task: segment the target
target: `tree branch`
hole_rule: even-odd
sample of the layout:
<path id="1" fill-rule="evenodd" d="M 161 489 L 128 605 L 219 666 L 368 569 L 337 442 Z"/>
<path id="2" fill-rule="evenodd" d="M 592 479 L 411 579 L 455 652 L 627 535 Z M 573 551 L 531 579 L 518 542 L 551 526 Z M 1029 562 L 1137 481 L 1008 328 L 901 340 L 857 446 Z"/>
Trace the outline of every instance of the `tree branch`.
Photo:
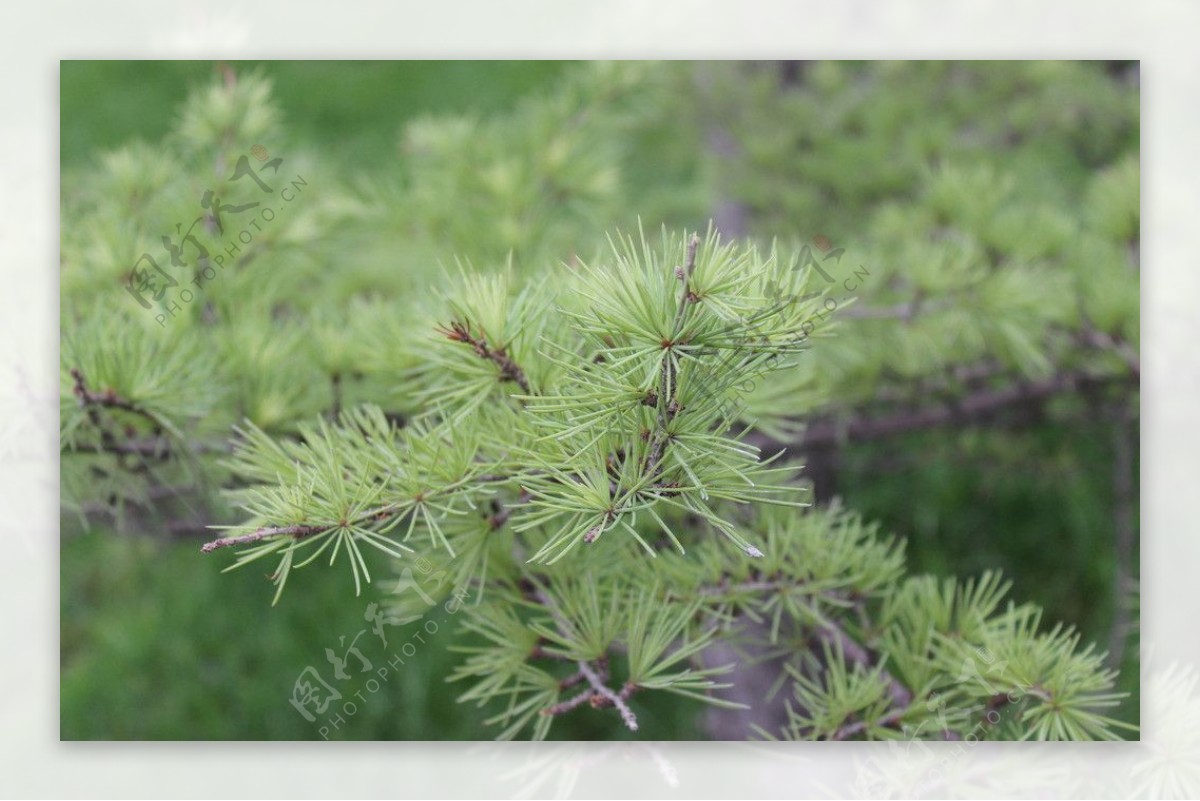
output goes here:
<path id="1" fill-rule="evenodd" d="M 113 389 L 109 388 L 101 392 L 93 392 L 88 389 L 83 375 L 78 368 L 71 368 L 70 374 L 74 380 L 74 393 L 79 400 L 81 406 L 85 408 L 97 406 L 102 407 L 120 409 L 143 417 L 149 421 L 159 430 L 162 426 L 161 421 L 154 413 L 133 402 L 119 396 Z"/>
<path id="2" fill-rule="evenodd" d="M 453 341 L 469 344 L 478 356 L 494 363 L 500 371 L 500 381 L 514 381 L 526 395 L 532 393 L 525 373 L 507 353 L 505 347 L 494 348 L 489 345 L 486 339 L 486 333 L 481 329 L 481 334 L 477 337 L 471 333 L 469 321 L 464 322 L 452 321 L 448 327 L 439 327 L 437 330 Z"/>
<path id="3" fill-rule="evenodd" d="M 542 710 L 541 714 L 545 716 L 557 716 L 568 712 L 589 701 L 594 695 L 593 690 L 587 689 L 567 700 L 550 706 Z"/>
<path id="4" fill-rule="evenodd" d="M 1114 352 L 1125 362 L 1135 377 L 1140 378 L 1140 357 L 1138 352 L 1126 341 L 1107 334 L 1088 325 L 1080 335 L 1085 343 L 1095 348 Z"/>
<path id="5" fill-rule="evenodd" d="M 338 526 L 335 525 L 324 525 L 316 526 L 295 524 L 290 526 L 261 528 L 245 535 L 221 538 L 205 543 L 201 548 L 201 552 L 208 553 L 221 548 L 242 545 L 280 536 L 289 536 L 295 539 L 300 539 L 322 533 Z"/>
<path id="6" fill-rule="evenodd" d="M 606 685 L 607 669 L 601 676 L 589 661 L 581 660 L 577 662 L 579 673 L 590 685 L 590 689 L 576 696 L 542 710 L 542 715 L 555 715 L 565 713 L 588 701 L 595 709 L 610 705 L 617 709 L 627 727 L 634 732 L 639 728 L 636 716 L 626 702 L 637 687 L 627 682 L 619 694 Z M 565 635 L 569 635 L 572 628 L 557 606 L 541 587 L 534 583 L 531 594 L 535 600 L 551 614 L 559 631 Z"/>
<path id="7" fill-rule="evenodd" d="M 984 389 L 970 393 L 953 403 L 942 402 L 878 417 L 859 416 L 843 421 L 830 417 L 815 420 L 808 427 L 802 440 L 794 445 L 800 450 L 833 446 L 844 443 L 878 440 L 916 430 L 958 423 L 963 424 L 978 421 L 1009 407 L 1024 403 L 1041 401 L 1056 395 L 1111 384 L 1128 384 L 1130 376 L 1097 376 L 1085 373 L 1060 373 L 1046 379 L 998 389 Z M 759 437 L 765 447 L 788 445 Z"/>
<path id="8" fill-rule="evenodd" d="M 110 453 L 122 455 L 133 455 L 162 458 L 170 455 L 172 448 L 172 442 L 165 437 L 157 437 L 119 441 L 115 440 L 98 444 L 78 443 L 70 447 L 72 451 L 82 453 Z M 230 447 L 217 443 L 195 441 L 186 443 L 187 449 L 194 453 L 227 453 L 231 451 Z"/>
<path id="9" fill-rule="evenodd" d="M 682 282 L 682 290 L 675 318 L 672 326 L 673 336 L 677 336 L 680 331 L 685 317 L 688 304 L 697 302 L 697 297 L 690 291 L 690 280 L 694 272 L 696 253 L 699 243 L 698 235 L 693 234 L 687 246 L 685 266 L 676 268 L 676 275 Z"/>
<path id="10" fill-rule="evenodd" d="M 617 709 L 626 725 L 631 731 L 637 731 L 639 727 L 636 716 L 624 701 L 632 691 L 633 685 L 626 684 L 620 696 L 606 685 L 595 672 L 589 663 L 580 660 L 579 668 L 595 693 L 605 699 Z M 594 699 L 593 706 L 601 706 Z"/>
<path id="11" fill-rule="evenodd" d="M 684 323 L 688 304 L 696 302 L 697 298 L 690 288 L 690 280 L 695 268 L 696 253 L 699 243 L 698 235 L 693 234 L 688 244 L 685 265 L 676 269 L 676 276 L 682 283 L 680 298 L 673 324 L 671 338 L 663 343 L 664 353 L 659 388 L 656 398 L 658 409 L 657 423 L 654 431 L 650 433 L 650 445 L 644 468 L 645 474 L 654 478 L 669 438 L 668 426 L 679 410 L 676 394 L 676 375 L 673 361 L 674 355 L 671 349 L 676 345 Z"/>
<path id="12" fill-rule="evenodd" d="M 893 708 L 876 723 L 880 725 L 892 725 L 902 717 L 912 703 L 914 693 L 887 670 L 879 667 L 879 656 L 857 641 L 842 627 L 825 616 L 818 614 L 816 609 L 806 603 L 813 619 L 826 621 L 816 627 L 816 637 L 835 643 L 847 663 L 869 669 L 879 669 L 879 674 L 886 684 Z M 760 594 L 801 588 L 802 582 L 792 579 L 772 579 L 756 577 L 750 580 L 733 584 L 722 582 L 715 585 L 701 586 L 696 593 L 703 597 L 720 596 L 733 593 L 747 593 Z M 843 739 L 864 730 L 872 723 L 865 721 L 844 725 L 832 739 Z M 827 590 L 818 594 L 837 602 L 847 600 L 843 593 Z"/>
<path id="13" fill-rule="evenodd" d="M 879 319 L 898 320 L 905 323 L 912 322 L 921 312 L 930 313 L 954 307 L 953 302 L 947 301 L 934 304 L 928 304 L 920 293 L 916 293 L 911 301 L 901 303 L 886 307 L 851 306 L 839 312 L 840 317 L 847 319 Z"/>
<path id="14" fill-rule="evenodd" d="M 310 525 L 306 524 L 296 524 L 279 527 L 263 527 L 247 534 L 230 537 L 219 538 L 202 545 L 201 552 L 208 553 L 221 548 L 242 545 L 276 537 L 288 536 L 298 540 L 324 533 L 333 529 L 345 527 L 351 523 L 370 519 L 384 520 L 400 512 L 393 506 L 387 506 L 361 514 L 352 521 L 346 520 L 331 524 Z"/>
<path id="15" fill-rule="evenodd" d="M 878 656 L 856 641 L 842 628 L 828 620 L 819 633 L 822 638 L 836 642 L 845 658 L 850 664 L 866 668 L 873 669 L 878 665 Z M 880 676 L 884 679 L 894 706 L 902 713 L 912 702 L 913 694 L 909 689 L 891 675 L 888 671 L 881 669 Z"/>
<path id="16" fill-rule="evenodd" d="M 824 619 L 825 623 L 819 628 L 818 637 L 836 643 L 846 660 L 851 664 L 873 669 L 878 665 L 878 656 L 872 651 L 858 642 L 843 628 L 829 619 L 819 615 L 811 605 L 807 604 L 811 610 L 814 619 Z M 904 708 L 911 703 L 913 696 L 912 692 L 886 670 L 881 670 L 880 674 L 887 684 L 891 698 L 897 707 Z M 723 588 L 727 592 L 731 589 L 753 592 L 766 592 L 797 587 L 800 582 L 784 580 L 776 581 L 754 581 Z M 721 588 L 702 588 L 701 593 L 705 594 L 706 589 L 717 590 Z M 827 591 L 825 595 L 839 598 Z"/>

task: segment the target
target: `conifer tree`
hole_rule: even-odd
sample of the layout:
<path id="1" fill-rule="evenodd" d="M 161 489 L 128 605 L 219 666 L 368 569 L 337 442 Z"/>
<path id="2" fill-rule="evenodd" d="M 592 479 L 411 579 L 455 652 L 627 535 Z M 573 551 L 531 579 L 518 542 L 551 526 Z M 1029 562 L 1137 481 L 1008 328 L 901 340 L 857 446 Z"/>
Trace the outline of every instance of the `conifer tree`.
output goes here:
<path id="1" fill-rule="evenodd" d="M 771 72 L 733 96 L 716 91 L 742 67 L 717 67 L 703 80 L 670 65 L 608 64 L 579 67 L 557 89 L 497 118 L 424 118 L 405 129 L 395 171 L 349 179 L 287 137 L 264 78 L 241 74 L 194 93 L 167 141 L 115 151 L 85 175 L 64 175 L 62 404 L 63 500 L 85 522 L 98 512 L 153 528 L 187 521 L 215 528 L 200 569 L 266 565 L 276 600 L 312 581 L 340 581 L 383 602 L 393 625 L 420 618 L 431 601 L 459 600 L 460 701 L 484 708 L 488 737 L 543 738 L 563 715 L 603 715 L 637 732 L 644 698 L 661 693 L 731 709 L 741 660 L 770 655 L 781 722 L 744 735 L 794 739 L 1117 739 L 1115 670 L 1072 629 L 1009 597 L 1010 584 L 994 571 L 961 580 L 909 574 L 903 544 L 836 501 L 818 503 L 790 445 L 891 424 L 874 407 L 898 408 L 930 387 L 959 400 L 1136 380 L 1137 294 L 1137 162 L 1127 154 L 1126 96 L 1103 83 L 1063 99 L 1077 77 L 1034 66 L 1017 78 L 1038 88 L 1025 126 L 1043 123 L 1041 104 L 1075 104 L 1107 123 L 1085 151 L 1097 176 L 1073 191 L 1050 189 L 1032 209 L 980 153 L 1005 141 L 1021 171 L 1036 169 L 1027 129 L 962 131 L 983 100 L 959 98 L 933 128 L 878 150 L 934 97 L 895 106 L 826 104 L 850 93 L 851 68 L 820 67 L 806 90 L 779 105 Z M 864 169 L 822 176 L 819 165 L 769 155 L 785 135 L 835 139 Z M 709 187 L 723 192 L 740 180 L 750 186 L 746 231 L 694 225 Z M 898 65 L 854 84 L 881 99 L 911 77 Z M 865 220 L 818 212 L 829 194 L 865 197 Z M 699 131 L 728 132 L 732 120 L 743 152 L 712 155 Z M 437 581 L 418 593 L 379 592 L 378 585 L 412 582 L 414 566 Z M 681 146 L 704 151 L 707 172 L 691 173 L 670 155 Z M 911 203 L 890 199 L 888 185 L 916 186 Z M 874 287 L 869 302 L 847 297 L 850 281 Z M 796 218 L 822 218 L 823 233 L 790 227 Z M 967 73 L 998 96 L 1007 85 Z M 799 176 L 761 180 L 782 164 Z M 1082 215 L 1070 205 L 1081 191 L 1091 199 Z M 1077 121 L 1051 116 L 1069 138 Z M 928 165 L 928 154 L 953 154 L 948 164 Z M 714 665 L 713 653 L 741 655 Z"/>

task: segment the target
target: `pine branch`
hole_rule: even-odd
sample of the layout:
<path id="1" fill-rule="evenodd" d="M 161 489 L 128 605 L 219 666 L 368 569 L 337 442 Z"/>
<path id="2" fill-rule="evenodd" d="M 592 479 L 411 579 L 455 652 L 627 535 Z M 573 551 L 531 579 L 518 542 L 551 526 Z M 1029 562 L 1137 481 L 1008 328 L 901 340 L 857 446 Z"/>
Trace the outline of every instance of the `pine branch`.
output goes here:
<path id="1" fill-rule="evenodd" d="M 579 668 L 592 688 L 594 693 L 606 700 L 617 709 L 626 725 L 630 730 L 635 731 L 639 729 L 637 718 L 625 701 L 632 693 L 633 685 L 626 684 L 619 695 L 606 685 L 596 673 L 589 663 L 580 660 Z M 593 706 L 598 707 L 603 705 L 594 697 L 592 701 Z"/>
<path id="2" fill-rule="evenodd" d="M 68 447 L 70 451 L 76 453 L 99 454 L 111 454 L 121 456 L 133 455 L 148 458 L 167 459 L 170 454 L 170 443 L 163 438 L 153 438 L 121 441 L 112 436 L 104 437 L 102 432 L 101 441 L 97 443 L 76 443 Z"/>
<path id="3" fill-rule="evenodd" d="M 906 323 L 912 322 L 922 313 L 928 313 L 953 308 L 953 302 L 945 301 L 934 304 L 925 303 L 925 299 L 918 291 L 911 301 L 884 307 L 851 306 L 840 312 L 840 316 L 847 319 L 878 319 L 894 320 Z"/>
<path id="4" fill-rule="evenodd" d="M 699 243 L 699 235 L 693 234 L 688 244 L 685 266 L 676 268 L 676 276 L 682 283 L 679 302 L 673 324 L 671 338 L 662 344 L 665 351 L 659 387 L 657 394 L 658 412 L 656 428 L 650 435 L 651 441 L 644 469 L 646 475 L 655 477 L 669 437 L 668 426 L 680 409 L 676 398 L 677 378 L 670 349 L 676 345 L 684 323 L 688 304 L 698 300 L 690 288 L 690 280 L 695 268 L 696 253 Z"/>
<path id="5" fill-rule="evenodd" d="M 557 715 L 571 710 L 588 701 L 595 709 L 610 705 L 617 709 L 625 724 L 630 730 L 635 731 L 639 729 L 637 718 L 626 702 L 637 687 L 627 683 L 618 694 L 606 685 L 607 669 L 603 667 L 601 673 L 588 661 L 581 660 L 577 663 L 579 674 L 590 684 L 590 689 L 566 701 L 551 706 L 542 711 L 542 715 Z M 565 635 L 570 635 L 571 626 L 553 601 L 539 585 L 533 582 L 532 597 L 550 613 L 559 631 Z"/>
<path id="6" fill-rule="evenodd" d="M 505 347 L 494 348 L 487 342 L 486 333 L 482 331 L 478 337 L 471 333 L 469 321 L 465 322 L 452 321 L 448 327 L 441 327 L 436 329 L 452 341 L 469 344 L 477 355 L 495 364 L 500 372 L 500 380 L 516 382 L 524 394 L 531 394 L 531 389 L 524 371 L 507 353 Z"/>
<path id="7" fill-rule="evenodd" d="M 1137 346 L 1119 337 L 1136 316 L 1136 271 L 1130 284 L 1109 273 L 1105 252 L 1132 246 L 1137 265 L 1137 157 L 1097 140 L 1095 164 L 1116 164 L 1089 187 L 1095 199 L 1056 194 L 1035 210 L 1008 189 L 1009 140 L 946 137 L 946 167 L 927 172 L 898 197 L 870 148 L 857 153 L 864 203 L 822 203 L 838 193 L 836 171 L 802 181 L 763 180 L 800 167 L 759 137 L 798 126 L 802 134 L 814 124 L 806 109 L 826 105 L 826 90 L 811 82 L 793 88 L 801 102 L 777 104 L 768 92 L 727 92 L 726 103 L 706 105 L 740 112 L 688 119 L 684 106 L 625 94 L 660 86 L 674 101 L 681 85 L 598 72 L 596 78 L 495 122 L 415 125 L 404 138 L 416 157 L 396 190 L 365 193 L 361 204 L 321 205 L 298 224 L 284 223 L 238 255 L 283 266 L 296 243 L 318 255 L 332 241 L 326 224 L 359 217 L 364 242 L 402 230 L 398 254 L 412 270 L 380 270 L 371 262 L 377 247 L 352 248 L 346 268 L 273 284 L 241 315 L 230 291 L 193 306 L 187 315 L 203 324 L 168 342 L 149 325 L 128 325 L 138 302 L 82 315 L 93 288 L 112 285 L 105 260 L 86 258 L 92 234 L 129 214 L 133 233 L 156 235 L 142 202 L 93 203 L 93 191 L 67 192 L 63 324 L 82 321 L 62 359 L 80 407 L 63 416 L 69 450 L 112 456 L 68 461 L 73 483 L 85 490 L 84 513 L 143 514 L 155 488 L 195 478 L 200 491 L 226 480 L 202 458 L 185 465 L 158 460 L 228 450 L 188 440 L 182 422 L 245 414 L 255 426 L 253 446 L 236 452 L 235 497 L 250 521 L 204 544 L 203 552 L 244 545 L 238 563 L 281 557 L 274 579 L 281 592 L 294 558 L 346 549 L 359 588 L 360 544 L 393 556 L 410 549 L 383 536 L 401 521 L 427 529 L 452 583 L 478 582 L 476 632 L 493 643 L 470 656 L 471 699 L 507 703 L 508 738 L 532 721 L 543 737 L 551 720 L 586 704 L 614 708 L 630 731 L 640 729 L 629 699 L 638 692 L 665 690 L 697 700 L 711 691 L 736 690 L 723 708 L 763 707 L 797 666 L 792 733 L 836 740 L 891 737 L 911 723 L 929 730 L 928 688 L 962 703 L 939 729 L 1008 705 L 1025 737 L 1082 739 L 1112 733 L 1099 711 L 1120 695 L 1096 654 L 1056 628 L 1043 637 L 1039 612 L 1011 604 L 991 617 L 994 582 L 979 590 L 904 579 L 903 556 L 868 527 L 824 526 L 823 510 L 776 512 L 760 502 L 792 488 L 792 471 L 762 464 L 743 437 L 725 437 L 731 399 L 800 347 L 784 338 L 809 323 L 763 306 L 762 291 L 801 265 L 664 230 L 661 257 L 631 237 L 615 258 L 565 277 L 552 263 L 575 249 L 584 254 L 637 201 L 615 177 L 653 153 L 626 160 L 616 134 L 652 123 L 667 132 L 701 133 L 690 145 L 745 197 L 724 201 L 716 227 L 740 240 L 812 218 L 812 207 L 840 232 L 861 227 L 864 245 L 906 261 L 867 275 L 891 294 L 877 306 L 851 305 L 844 317 L 901 321 L 856 327 L 856 370 L 816 370 L 814 397 L 842 398 L 847 405 L 811 421 L 798 447 L 830 456 L 842 444 L 1038 412 L 1049 398 L 1087 389 L 1092 399 L 1129 406 L 1141 374 Z M 228 175 L 239 130 L 276 130 L 265 86 L 222 65 L 218 83 L 188 106 L 164 152 L 214 152 L 218 175 Z M 452 241 L 479 264 L 507 251 L 516 255 L 503 276 L 473 275 L 451 302 L 443 341 L 426 360 L 403 322 L 436 280 L 429 251 Z M 1121 419 L 1112 475 L 1118 594 L 1136 543 L 1136 410 Z M 135 199 L 151 196 L 161 182 L 158 161 L 134 149 L 93 177 L 110 183 L 114 173 Z M 710 680 L 735 658 L 697 671 L 691 660 L 739 639 L 762 651 L 758 674 L 772 673 L 761 688 L 744 665 L 728 684 Z M 856 68 L 834 82 L 929 104 L 944 99 L 932 74 L 904 86 Z M 991 664 L 999 687 L 1020 687 L 1025 703 L 957 680 L 955 666 L 984 645 L 1001 659 Z M 969 79 L 978 85 L 976 107 L 949 110 L 938 131 L 977 126 L 980 113 L 1000 108 L 1013 82 Z M 765 556 L 739 534 L 756 527 L 772 569 L 757 570 L 722 547 L 707 547 L 718 529 L 752 558 Z M 1057 92 L 1044 71 L 1019 78 L 1047 97 L 1093 109 L 1068 79 Z M 964 347 L 919 328 L 955 307 L 964 312 Z M 551 583 L 538 584 L 522 552 L 527 540 L 561 561 Z M 1020 253 L 1066 256 L 1038 286 L 1020 279 L 1035 272 Z M 785 418 L 797 407 L 784 391 L 760 394 L 763 418 Z M 1136 104 L 1101 103 L 1105 124 L 1136 125 Z M 1008 364 L 1050 364 L 1063 373 L 1038 380 L 1008 374 Z M 854 120 L 853 137 L 884 142 L 887 120 Z M 917 379 L 885 364 L 923 364 L 925 358 L 953 361 Z M 359 415 L 358 399 L 401 398 L 400 410 Z M 1080 316 L 1066 315 L 1058 278 L 1076 279 Z M 509 404 L 480 403 L 498 390 L 523 404 L 544 393 L 516 418 Z M 691 371 L 699 353 L 727 353 L 703 377 Z M 613 545 L 607 532 L 620 526 L 646 551 Z M 237 111 L 220 129 L 188 123 Z M 1033 698 L 1045 705 L 1041 724 L 1022 714 Z M 1130 609 L 1120 608 L 1113 637 L 1124 637 Z M 953 360 L 975 359 L 995 343 L 998 356 L 955 366 Z M 1106 330 L 1095 329 L 1086 312 L 1103 310 Z M 463 213 L 462 196 L 478 199 L 480 214 Z M 404 375 L 399 393 L 377 386 Z M 1097 391 L 1111 382 L 1131 393 Z"/>
<path id="8" fill-rule="evenodd" d="M 70 373 L 74 381 L 74 393 L 79 400 L 81 406 L 89 410 L 89 416 L 93 415 L 94 407 L 98 407 L 120 409 L 143 417 L 155 426 L 156 434 L 163 428 L 161 420 L 154 413 L 135 403 L 119 396 L 113 389 L 109 388 L 101 392 L 93 392 L 88 389 L 82 372 L 77 368 L 71 368 Z M 97 422 L 96 417 L 92 416 L 93 423 Z"/>
<path id="9" fill-rule="evenodd" d="M 515 504 L 505 503 L 496 498 L 492 498 L 491 505 L 492 514 L 488 518 L 489 531 L 494 531 L 498 530 L 506 525 L 516 509 L 516 507 L 529 501 L 531 497 L 528 491 L 523 488 L 519 492 Z M 503 478 L 491 476 L 486 476 L 476 480 L 487 482 L 509 480 L 510 476 Z"/>
<path id="10" fill-rule="evenodd" d="M 687 246 L 685 266 L 676 268 L 676 277 L 682 281 L 682 289 L 673 326 L 673 337 L 680 333 L 686 314 L 688 304 L 697 302 L 698 298 L 690 289 L 690 283 L 695 267 L 696 254 L 699 243 L 699 238 L 697 234 L 693 234 Z"/>
<path id="11" fill-rule="evenodd" d="M 841 627 L 831 621 L 827 621 L 818 635 L 824 639 L 835 642 L 848 663 L 870 669 L 876 668 L 879 662 L 879 656 L 856 641 Z M 902 713 L 912 702 L 913 693 L 886 670 L 880 670 L 880 675 L 884 680 L 893 704 Z"/>
<path id="12" fill-rule="evenodd" d="M 330 419 L 336 421 L 339 417 L 341 413 L 343 401 L 343 382 L 341 372 L 333 371 L 330 376 L 332 403 L 329 413 Z"/>
<path id="13" fill-rule="evenodd" d="M 152 472 L 148 459 L 166 460 L 173 455 L 173 444 L 162 432 L 167 431 L 182 436 L 168 422 L 155 413 L 137 403 L 122 397 L 109 387 L 100 393 L 89 389 L 82 371 L 75 366 L 69 371 L 74 383 L 73 392 L 89 421 L 100 437 L 97 443 L 72 442 L 68 447 L 71 451 L 84 453 L 111 454 L 122 469 L 132 474 L 147 474 Z M 101 415 L 100 409 L 121 410 L 138 416 L 152 423 L 152 436 L 137 440 L 135 427 L 126 424 L 119 434 L 116 429 L 117 421 L 110 415 Z M 197 444 L 197 452 L 206 447 Z M 133 462 L 128 457 L 137 457 Z"/>
<path id="14" fill-rule="evenodd" d="M 844 739 L 874 726 L 892 726 L 906 714 L 912 703 L 914 693 L 889 671 L 881 667 L 879 655 L 858 641 L 842 626 L 818 610 L 812 603 L 793 597 L 790 602 L 807 607 L 807 618 L 820 621 L 816 628 L 816 638 L 833 644 L 847 664 L 878 672 L 886 686 L 891 701 L 888 712 L 879 720 L 846 723 L 832 739 Z M 697 594 L 702 597 L 741 595 L 764 598 L 772 594 L 802 588 L 803 581 L 785 578 L 771 579 L 752 575 L 749 580 L 732 583 L 723 578 L 718 584 L 699 587 Z M 847 593 L 839 590 L 821 590 L 815 594 L 837 603 L 848 601 Z M 865 629 L 867 622 L 860 598 L 853 604 Z"/>
<path id="15" fill-rule="evenodd" d="M 550 706 L 542 710 L 541 714 L 547 716 L 556 716 L 564 714 L 588 702 L 594 695 L 593 689 L 587 689 L 567 700 Z M 582 677 L 580 672 L 579 676 Z"/>
<path id="16" fill-rule="evenodd" d="M 221 548 L 248 544 L 270 538 L 288 536 L 297 540 L 323 533 L 337 527 L 337 525 L 324 525 L 316 526 L 297 524 L 283 527 L 264 527 L 248 534 L 232 537 L 221 538 L 202 544 L 201 552 L 208 553 Z"/>
<path id="17" fill-rule="evenodd" d="M 300 524 L 278 527 L 263 527 L 244 535 L 216 539 L 202 545 L 201 552 L 208 553 L 221 548 L 248 544 L 272 538 L 286 536 L 298 540 L 317 535 L 339 528 L 345 528 L 351 524 L 369 520 L 386 520 L 400 512 L 393 506 L 386 506 L 365 513 L 351 520 L 345 520 L 330 524 L 314 525 Z"/>
<path id="18" fill-rule="evenodd" d="M 798 586 L 799 582 L 786 580 L 757 580 L 742 582 L 735 584 L 720 583 L 716 585 L 702 586 L 698 591 L 699 596 L 721 596 L 732 593 L 767 593 Z"/>

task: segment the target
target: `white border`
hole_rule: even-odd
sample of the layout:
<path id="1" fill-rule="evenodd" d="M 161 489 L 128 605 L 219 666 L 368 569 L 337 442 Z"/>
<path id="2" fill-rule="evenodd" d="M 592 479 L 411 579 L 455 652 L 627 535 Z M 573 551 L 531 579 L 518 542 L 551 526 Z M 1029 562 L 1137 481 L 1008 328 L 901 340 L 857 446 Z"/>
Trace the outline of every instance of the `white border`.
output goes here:
<path id="1" fill-rule="evenodd" d="M 423 3 L 207 2 L 174 9 L 148 0 L 104 3 L 4 3 L 0 16 L 5 43 L 0 135 L 4 188 L 0 193 L 0 246 L 5 275 L 0 297 L 0 528 L 8 543 L 0 563 L 0 728 L 0 791 L 24 796 L 207 797 L 423 797 L 565 795 L 581 797 L 769 797 L 929 793 L 958 797 L 1001 795 L 1038 797 L 1153 796 L 1169 791 L 1174 779 L 1188 795 L 1200 795 L 1200 689 L 1186 679 L 1200 660 L 1195 611 L 1200 542 L 1193 534 L 1197 477 L 1200 316 L 1190 305 L 1200 298 L 1200 274 L 1184 255 L 1196 253 L 1200 217 L 1197 47 L 1200 6 L 1186 2 L 892 2 L 680 2 L 632 0 L 592 4 L 527 0 Z M 1144 334 L 1142 637 L 1149 653 L 1144 670 L 1143 744 L 1047 746 L 1012 744 L 900 754 L 872 745 L 607 744 L 513 745 L 412 744 L 164 744 L 58 743 L 57 361 L 58 59 L 95 57 L 212 58 L 550 58 L 666 57 L 671 58 L 1142 58 Z M 921 788 L 908 775 L 940 765 L 947 783 Z M 863 784 L 862 763 L 874 757 L 887 775 L 883 784 Z"/>

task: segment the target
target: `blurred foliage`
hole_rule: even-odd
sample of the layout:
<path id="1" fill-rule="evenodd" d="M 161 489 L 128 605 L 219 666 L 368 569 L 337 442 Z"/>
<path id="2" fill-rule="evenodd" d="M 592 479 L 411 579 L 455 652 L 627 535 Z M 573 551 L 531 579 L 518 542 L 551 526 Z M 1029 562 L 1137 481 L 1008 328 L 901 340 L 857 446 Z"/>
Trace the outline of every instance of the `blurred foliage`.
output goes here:
<path id="1" fill-rule="evenodd" d="M 277 101 L 287 112 L 288 132 L 298 140 L 322 142 L 322 157 L 365 167 L 386 164 L 402 125 L 418 114 L 504 111 L 528 92 L 541 89 L 562 72 L 567 63 L 547 61 L 450 62 L 428 61 L 387 62 L 373 61 L 246 61 L 213 63 L 206 61 L 67 61 L 61 63 L 60 86 L 61 142 L 61 160 L 64 167 L 87 162 L 97 151 L 119 148 L 133 138 L 156 142 L 171 130 L 177 118 L 182 100 L 192 87 L 204 85 L 232 69 L 239 73 L 259 70 L 273 79 Z"/>
<path id="2" fill-rule="evenodd" d="M 970 391 L 1011 389 L 1011 373 L 1033 381 L 1057 371 L 1080 370 L 1121 376 L 1127 370 L 1117 349 L 1080 347 L 1080 331 L 1099 331 L 1136 358 L 1139 339 L 1139 99 L 1136 62 L 801 62 L 700 66 L 696 83 L 705 99 L 690 111 L 696 126 L 719 132 L 722 145 L 709 177 L 713 193 L 739 205 L 746 233 L 808 243 L 822 236 L 846 254 L 824 263 L 835 280 L 856 283 L 849 295 L 834 288 L 845 308 L 835 336 L 813 351 L 808 379 L 800 375 L 765 398 L 762 411 L 797 403 L 796 393 L 821 385 L 816 405 L 840 423 L 856 412 L 899 412 L 942 400 L 950 409 Z M 999 416 L 991 426 L 962 429 L 953 423 L 876 442 L 843 444 L 836 457 L 834 489 L 847 503 L 908 540 L 913 568 L 947 576 L 1000 567 L 1015 581 L 1017 595 L 1041 603 L 1052 617 L 1077 623 L 1088 638 L 1105 643 L 1114 612 L 1113 460 L 1112 403 L 1137 410 L 1137 386 L 1063 393 L 1028 419 Z M 1129 639 L 1124 664 L 1136 664 L 1136 638 Z M 1127 670 L 1123 688 L 1136 690 L 1136 677 Z M 1137 547 L 1132 548 L 1129 568 L 1137 575 Z"/>

